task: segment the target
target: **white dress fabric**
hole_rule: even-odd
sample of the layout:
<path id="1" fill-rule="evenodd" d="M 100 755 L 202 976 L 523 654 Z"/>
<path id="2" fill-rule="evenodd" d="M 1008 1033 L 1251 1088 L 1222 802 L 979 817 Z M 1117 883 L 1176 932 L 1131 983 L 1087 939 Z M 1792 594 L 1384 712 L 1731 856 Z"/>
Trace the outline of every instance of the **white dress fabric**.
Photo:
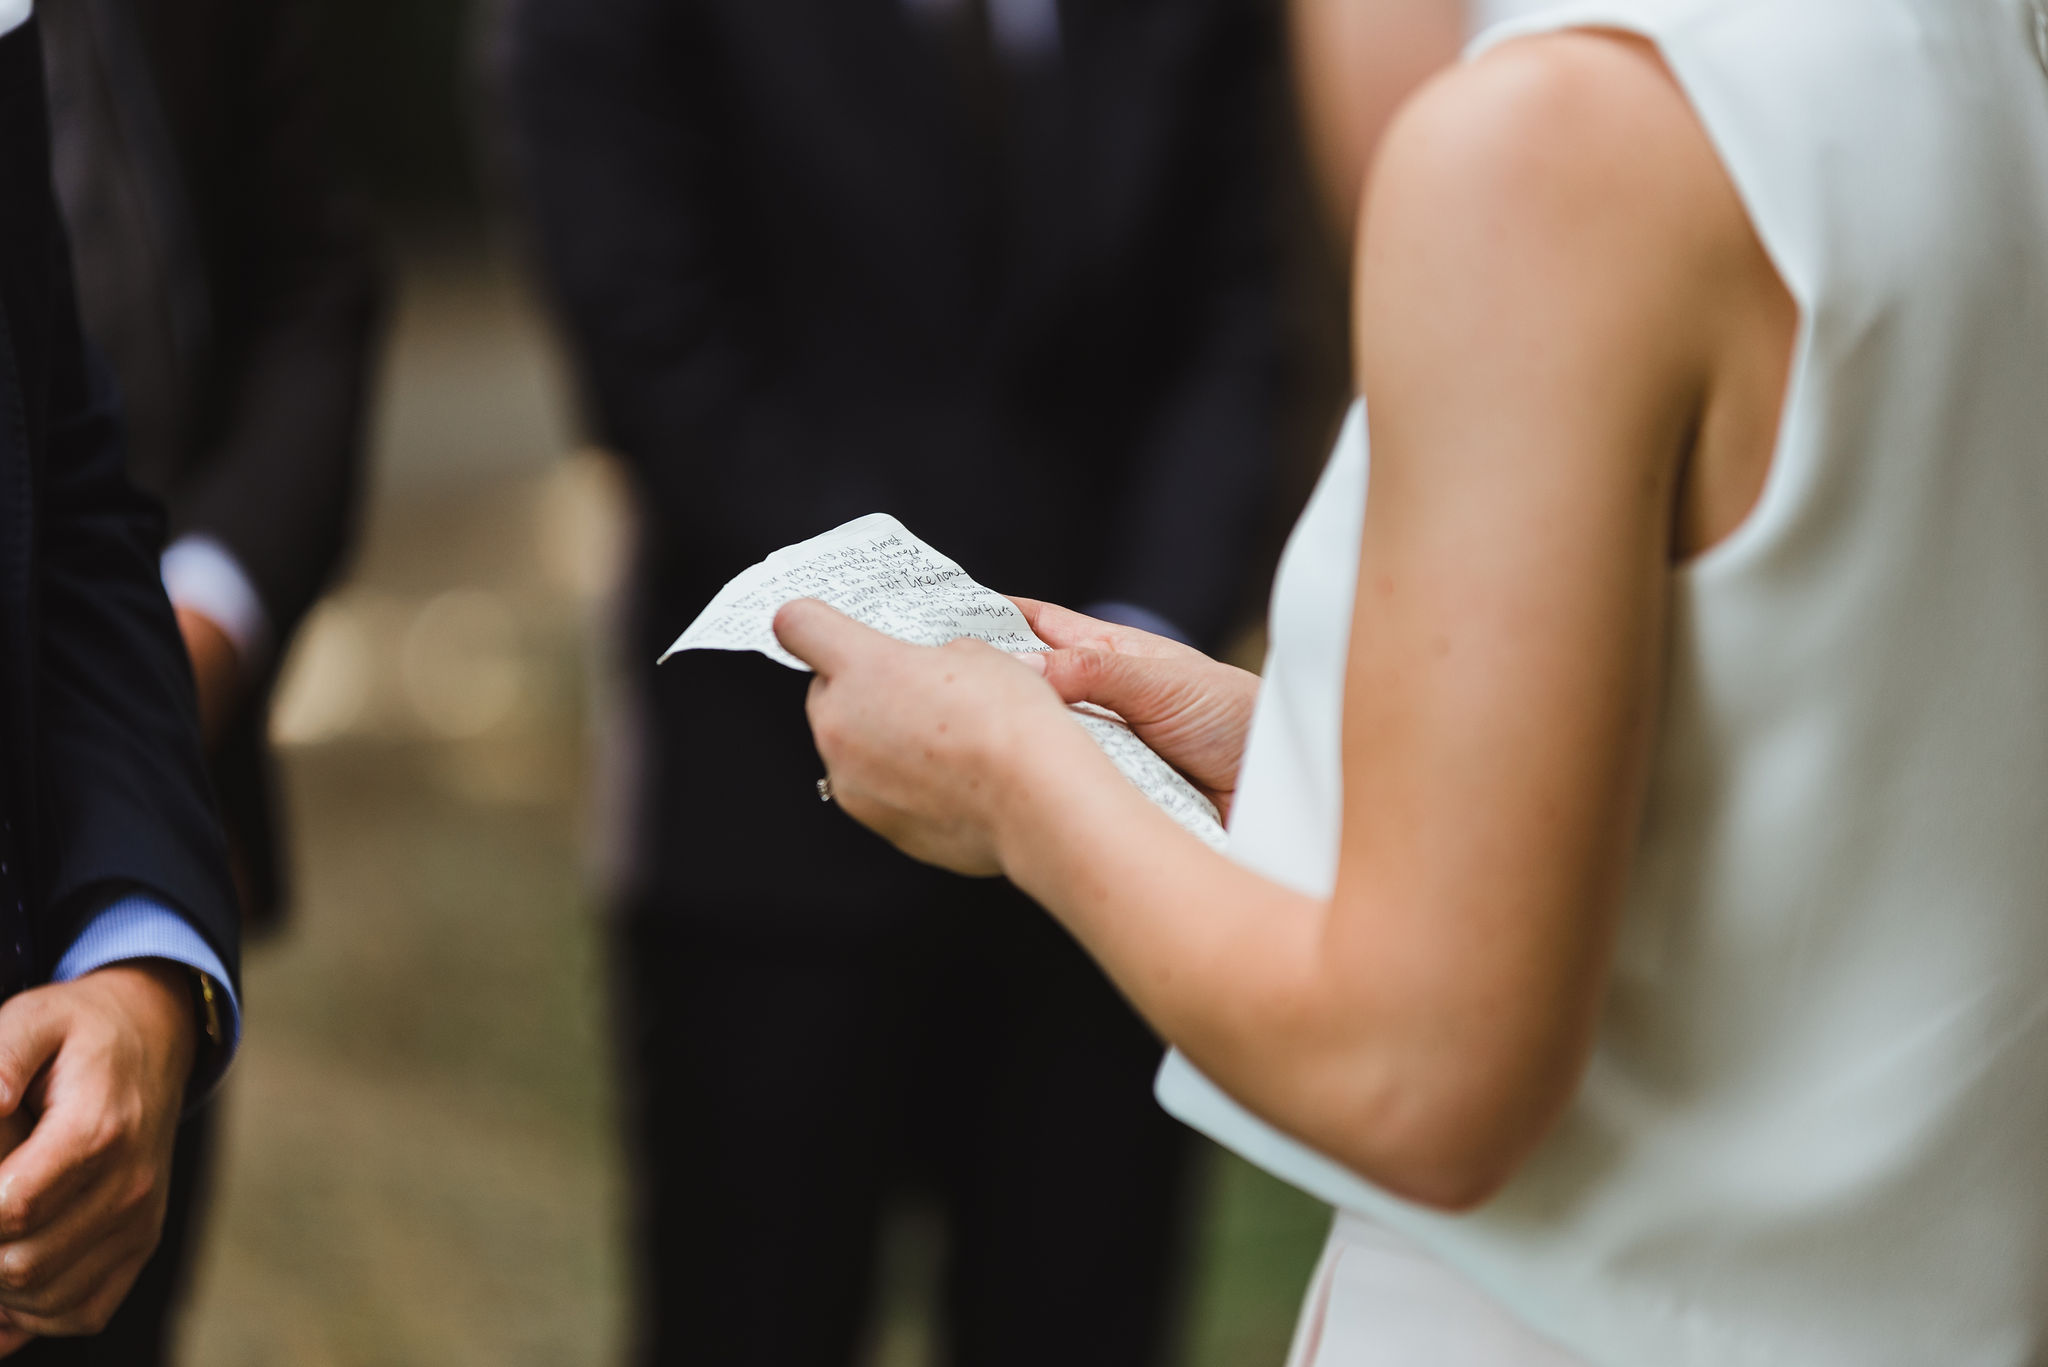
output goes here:
<path id="1" fill-rule="evenodd" d="M 1482 43 L 1568 25 L 1638 32 L 1656 43 L 1709 134 L 1802 315 L 1782 428 L 1761 502 L 1735 534 L 1675 574 L 1667 676 L 1644 829 L 1631 869 L 1608 1003 L 1586 1079 L 1562 1123 L 1501 1195 L 1477 1213 L 1452 1217 L 1408 1205 L 1252 1117 L 1176 1053 L 1161 1070 L 1159 1098 L 1187 1122 L 1342 1211 L 1305 1315 L 1297 1363 L 1512 1367 L 2020 1367 L 2048 1362 L 2048 15 L 2032 0 L 1612 0 L 1557 8 L 1490 32 Z M 1232 857 L 1282 884 L 1322 897 L 1334 886 L 1341 814 L 1341 694 L 1369 460 L 1362 407 L 1354 412 L 1284 557 L 1271 608 L 1272 645 L 1232 823 Z"/>
<path id="2" fill-rule="evenodd" d="M 1468 0 L 1466 8 L 1466 27 L 1469 34 L 1477 36 L 1503 23 L 1524 18 L 1554 6 L 1557 0 Z"/>
<path id="3" fill-rule="evenodd" d="M 0 0 L 0 36 L 3 36 L 27 22 L 32 13 L 32 0 Z"/>

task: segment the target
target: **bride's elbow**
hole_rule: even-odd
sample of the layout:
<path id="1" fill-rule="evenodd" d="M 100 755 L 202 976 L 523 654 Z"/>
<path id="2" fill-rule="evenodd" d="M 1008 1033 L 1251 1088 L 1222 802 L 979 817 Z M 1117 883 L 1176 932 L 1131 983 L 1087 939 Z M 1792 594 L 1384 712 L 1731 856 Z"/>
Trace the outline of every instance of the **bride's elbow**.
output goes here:
<path id="1" fill-rule="evenodd" d="M 1466 1213 L 1480 1208 L 1504 1188 L 1520 1166 L 1521 1155 L 1438 1152 L 1403 1154 L 1390 1163 L 1383 1158 L 1377 1184 L 1406 1202 L 1448 1213 Z"/>
<path id="2" fill-rule="evenodd" d="M 1569 1096 L 1570 1084 L 1545 1085 L 1528 1075 L 1457 1077 L 1456 1066 L 1438 1057 L 1382 1072 L 1379 1085 L 1357 1090 L 1334 1106 L 1314 1108 L 1300 1138 L 1402 1200 L 1445 1212 L 1467 1213 L 1487 1203 L 1513 1179 L 1553 1124 Z M 1324 1095 L 1341 1098 L 1341 1088 Z"/>
<path id="3" fill-rule="evenodd" d="M 1590 1056 L 1592 1035 L 1583 1016 L 1532 996 L 1526 1009 L 1505 1010 L 1499 994 L 1459 997 L 1456 992 L 1362 991 L 1356 976 L 1310 973 L 1279 981 L 1285 988 L 1245 999 L 1252 1007 L 1229 1034 L 1205 1040 L 1179 1039 L 1196 1061 L 1274 1126 L 1399 1198 L 1430 1208 L 1465 1213 L 1487 1203 L 1513 1179 L 1571 1102 Z"/>

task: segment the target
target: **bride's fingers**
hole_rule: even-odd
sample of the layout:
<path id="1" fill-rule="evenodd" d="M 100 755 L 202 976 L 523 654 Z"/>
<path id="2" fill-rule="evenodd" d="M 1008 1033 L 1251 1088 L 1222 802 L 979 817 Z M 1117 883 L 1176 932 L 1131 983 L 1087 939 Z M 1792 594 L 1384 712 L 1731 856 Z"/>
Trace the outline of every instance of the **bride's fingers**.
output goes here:
<path id="1" fill-rule="evenodd" d="M 772 629 L 781 645 L 823 677 L 831 677 L 886 637 L 816 599 L 799 599 L 783 605 L 773 617 Z"/>
<path id="2" fill-rule="evenodd" d="M 1099 628 L 1100 624 L 1089 618 L 1053 603 L 1012 595 L 1009 600 L 1019 609 L 1034 632 L 1048 644 L 1058 648 L 1078 644 L 1078 635 L 1090 628 Z"/>
<path id="3" fill-rule="evenodd" d="M 1167 680 L 1163 676 L 1161 663 L 1155 659 L 1103 650 L 1081 648 L 1056 650 L 1043 656 L 1045 676 L 1065 703 L 1090 702 L 1119 713 L 1133 722 L 1153 709 Z"/>
<path id="4" fill-rule="evenodd" d="M 1036 634 L 1055 649 L 1073 648 L 1118 649 L 1119 637 L 1133 635 L 1126 629 L 1057 604 L 1026 598 L 1012 597 L 1011 601 L 1016 604 Z"/>

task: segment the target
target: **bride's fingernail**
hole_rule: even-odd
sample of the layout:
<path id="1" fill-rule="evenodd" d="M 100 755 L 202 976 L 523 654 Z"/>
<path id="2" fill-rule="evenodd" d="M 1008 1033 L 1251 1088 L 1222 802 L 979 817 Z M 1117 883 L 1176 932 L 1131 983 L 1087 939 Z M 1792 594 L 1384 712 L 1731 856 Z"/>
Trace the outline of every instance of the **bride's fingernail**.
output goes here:
<path id="1" fill-rule="evenodd" d="M 1042 652 L 1020 652 L 1014 656 L 1019 663 L 1042 676 L 1046 671 L 1046 655 Z"/>

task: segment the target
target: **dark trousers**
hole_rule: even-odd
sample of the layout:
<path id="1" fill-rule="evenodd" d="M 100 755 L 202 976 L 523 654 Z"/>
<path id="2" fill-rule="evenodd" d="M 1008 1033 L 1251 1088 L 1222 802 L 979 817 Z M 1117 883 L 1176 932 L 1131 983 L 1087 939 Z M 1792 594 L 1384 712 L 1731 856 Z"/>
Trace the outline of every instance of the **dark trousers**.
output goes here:
<path id="1" fill-rule="evenodd" d="M 1156 1107 L 1150 1090 L 1161 1047 L 1063 931 L 1005 883 L 967 882 L 908 926 L 870 934 L 824 933 L 814 940 L 703 929 L 680 908 L 634 907 L 618 923 L 614 963 L 633 1190 L 637 1363 L 644 1367 L 847 1367 L 869 1326 L 880 1219 L 894 1198 L 913 1185 L 930 1194 L 943 1215 L 941 1360 L 960 1366 L 1146 1367 L 1165 1359 L 1177 1308 L 1192 1137 Z"/>
<path id="2" fill-rule="evenodd" d="M 183 1309 L 211 1176 L 218 1121 L 218 1107 L 210 1103 L 185 1120 L 177 1135 L 165 1222 L 159 1245 L 119 1309 L 102 1333 L 94 1337 L 37 1340 L 6 1361 L 6 1367 L 161 1367 L 175 1359 L 173 1339 L 177 1312 Z"/>

